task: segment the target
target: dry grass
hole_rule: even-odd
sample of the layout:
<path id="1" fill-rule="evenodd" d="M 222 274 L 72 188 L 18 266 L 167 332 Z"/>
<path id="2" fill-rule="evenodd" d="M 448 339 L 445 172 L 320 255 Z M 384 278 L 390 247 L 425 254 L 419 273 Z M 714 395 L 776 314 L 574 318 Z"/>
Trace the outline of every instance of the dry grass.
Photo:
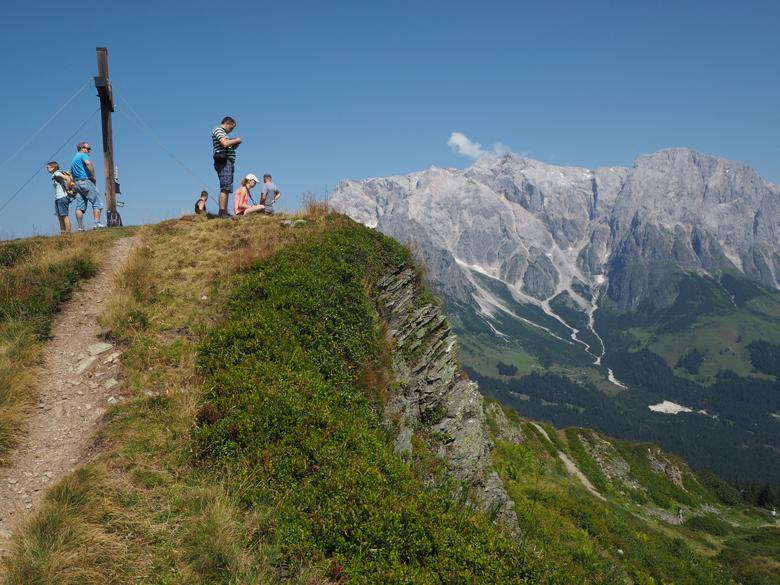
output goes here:
<path id="1" fill-rule="evenodd" d="M 302 200 L 303 205 L 298 217 L 306 218 L 310 220 L 320 219 L 329 215 L 336 214 L 330 207 L 327 200 L 317 198 L 315 194 L 311 193 L 307 193 L 303 195 Z"/>
<path id="2" fill-rule="evenodd" d="M 127 403 L 113 410 L 112 419 L 100 434 L 101 453 L 95 462 L 66 478 L 47 498 L 46 505 L 15 534 L 13 554 L 5 563 L 9 583 L 151 583 L 192 584 L 205 583 L 266 584 L 283 582 L 316 585 L 335 582 L 302 558 L 297 566 L 275 569 L 275 550 L 258 542 L 273 530 L 263 510 L 248 515 L 221 485 L 228 480 L 192 465 L 190 435 L 203 385 L 196 369 L 198 343 L 212 325 L 222 318 L 230 277 L 253 262 L 267 257 L 285 245 L 309 239 L 316 232 L 347 221 L 317 206 L 301 228 L 281 228 L 281 217 L 251 216 L 232 221 L 187 217 L 141 229 L 141 238 L 116 280 L 115 290 L 100 320 L 112 335 L 127 345 L 122 362 Z M 91 495 L 75 505 L 56 495 L 64 491 Z M 111 558 L 112 571 L 103 563 Z"/>
<path id="3" fill-rule="evenodd" d="M 41 345 L 36 340 L 30 325 L 24 322 L 14 321 L 0 325 L 0 463 L 5 463 L 3 455 L 9 451 L 17 441 L 21 429 L 34 400 L 34 391 L 36 383 L 35 367 L 41 358 Z"/>
<path id="4" fill-rule="evenodd" d="M 97 514 L 105 500 L 110 499 L 110 494 L 105 493 L 106 483 L 101 481 L 101 470 L 96 467 L 80 470 L 63 480 L 48 492 L 40 510 L 25 522 L 14 541 L 13 553 L 6 565 L 5 584 L 10 585 L 81 585 L 87 583 L 124 583 L 126 567 L 124 545 L 116 536 L 101 526 Z"/>

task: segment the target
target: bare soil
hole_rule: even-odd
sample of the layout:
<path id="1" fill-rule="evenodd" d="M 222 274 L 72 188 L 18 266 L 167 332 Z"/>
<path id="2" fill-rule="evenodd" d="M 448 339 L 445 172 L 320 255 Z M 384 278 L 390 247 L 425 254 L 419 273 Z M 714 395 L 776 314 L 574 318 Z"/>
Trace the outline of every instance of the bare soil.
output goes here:
<path id="1" fill-rule="evenodd" d="M 0 470 L 0 557 L 6 556 L 14 529 L 38 504 L 46 489 L 88 459 L 95 435 L 107 410 L 123 399 L 120 366 L 121 349 L 102 339 L 97 319 L 113 288 L 113 279 L 137 239 L 133 238 L 120 238 L 107 250 L 101 270 L 96 276 L 81 284 L 54 319 L 51 336 L 44 349 L 44 362 L 39 369 L 37 403 L 29 417 L 26 435 L 9 458 L 10 464 Z"/>

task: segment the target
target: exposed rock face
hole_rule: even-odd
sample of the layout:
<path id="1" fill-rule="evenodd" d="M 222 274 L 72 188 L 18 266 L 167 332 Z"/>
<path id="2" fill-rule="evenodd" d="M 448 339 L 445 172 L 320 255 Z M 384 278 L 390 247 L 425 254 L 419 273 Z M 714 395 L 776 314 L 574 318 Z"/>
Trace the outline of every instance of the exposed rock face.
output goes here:
<path id="1" fill-rule="evenodd" d="M 496 428 L 496 438 L 502 441 L 514 444 L 521 444 L 525 441 L 520 424 L 515 423 L 509 420 L 501 406 L 494 402 L 491 402 L 485 408 L 485 412 L 495 422 Z"/>
<path id="2" fill-rule="evenodd" d="M 440 307 L 424 297 L 416 273 L 407 268 L 383 278 L 377 287 L 376 300 L 380 315 L 387 322 L 392 346 L 392 368 L 398 390 L 390 396 L 385 408 L 386 418 L 397 427 L 396 451 L 409 452 L 412 448 L 412 436 L 416 430 L 426 430 L 438 453 L 448 464 L 450 473 L 470 487 L 474 502 L 482 509 L 498 514 L 514 532 L 519 530 L 513 502 L 509 498 L 497 474 L 490 469 L 492 444 L 489 438 L 482 398 L 476 384 L 462 375 L 458 361 L 456 339 Z"/>
<path id="3" fill-rule="evenodd" d="M 644 266 L 670 264 L 699 274 L 732 267 L 767 285 L 778 288 L 780 278 L 780 187 L 763 181 L 753 169 L 741 163 L 712 157 L 686 149 L 669 149 L 638 158 L 633 168 L 598 168 L 557 167 L 512 154 L 497 158 L 483 158 L 464 170 L 434 168 L 405 176 L 340 182 L 329 203 L 338 210 L 397 239 L 418 244 L 438 290 L 453 301 L 470 302 L 481 285 L 473 278 L 475 270 L 505 282 L 519 302 L 541 303 L 566 290 L 585 309 L 589 303 L 572 285 L 577 281 L 594 288 L 607 281 L 607 294 L 620 307 L 629 311 L 644 301 L 659 309 L 674 303 L 677 293 L 674 283 L 660 288 Z"/>
<path id="4" fill-rule="evenodd" d="M 629 464 L 623 459 L 611 443 L 594 433 L 589 435 L 580 432 L 578 436 L 585 450 L 594 460 L 598 465 L 600 469 L 613 485 L 617 487 L 623 486 L 630 489 L 644 491 L 643 487 L 631 476 L 631 472 Z"/>
<path id="5" fill-rule="evenodd" d="M 665 475 L 670 481 L 680 488 L 685 489 L 683 483 L 683 477 L 682 470 L 665 456 L 659 448 L 648 448 L 648 460 L 651 468 L 654 472 Z"/>

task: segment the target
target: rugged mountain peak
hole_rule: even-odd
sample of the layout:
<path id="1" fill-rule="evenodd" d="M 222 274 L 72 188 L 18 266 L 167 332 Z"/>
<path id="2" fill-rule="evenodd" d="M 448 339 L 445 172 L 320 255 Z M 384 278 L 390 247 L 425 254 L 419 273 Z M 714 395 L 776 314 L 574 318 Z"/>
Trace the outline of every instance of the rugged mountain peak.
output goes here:
<path id="1" fill-rule="evenodd" d="M 576 283 L 592 288 L 593 297 L 602 284 L 608 282 L 608 295 L 622 308 L 630 309 L 658 292 L 641 279 L 648 275 L 638 270 L 626 281 L 627 267 L 666 262 L 701 274 L 732 267 L 774 288 L 780 281 L 780 187 L 764 182 L 750 166 L 683 148 L 670 148 L 637 158 L 633 168 L 611 167 L 593 169 L 552 165 L 514 154 L 480 159 L 465 170 L 434 168 L 404 176 L 341 182 L 331 197 L 332 207 L 403 242 L 415 242 L 429 265 L 432 278 L 444 295 L 464 303 L 481 296 L 480 307 L 488 312 L 500 310 L 500 303 L 490 301 L 490 293 L 476 281 L 475 272 L 503 282 L 518 302 L 536 304 L 548 313 L 548 302 L 564 291 L 586 312 L 595 304 Z M 662 305 L 673 299 L 676 292 L 667 290 L 662 298 L 649 300 Z"/>

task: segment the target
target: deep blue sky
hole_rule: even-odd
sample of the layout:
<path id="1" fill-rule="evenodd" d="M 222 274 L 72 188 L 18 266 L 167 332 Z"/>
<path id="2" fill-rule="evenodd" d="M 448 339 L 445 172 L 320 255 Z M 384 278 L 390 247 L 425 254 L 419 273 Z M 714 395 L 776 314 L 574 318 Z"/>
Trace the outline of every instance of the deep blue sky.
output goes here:
<path id="1" fill-rule="evenodd" d="M 236 134 L 246 141 L 238 153 L 238 174 L 273 172 L 287 209 L 295 209 L 304 190 L 322 196 L 341 179 L 402 174 L 434 165 L 466 167 L 471 161 L 446 145 L 455 130 L 490 149 L 496 141 L 548 163 L 588 166 L 631 165 L 638 155 L 673 146 L 685 146 L 753 165 L 765 179 L 780 184 L 780 34 L 780 2 L 705 0 L 546 2 L 367 1 L 255 2 L 231 1 L 141 2 L 15 2 L 3 7 L 4 30 L 1 39 L 3 89 L 0 98 L 4 132 L 0 164 L 13 154 L 96 70 L 95 46 L 107 46 L 118 111 L 114 116 L 116 160 L 127 205 L 121 212 L 126 223 L 145 223 L 189 212 L 202 187 L 215 196 L 218 184 L 211 164 L 210 131 L 226 113 L 239 120 Z M 92 85 L 11 162 L 1 168 L 0 206 L 99 105 Z M 43 171 L 0 214 L 0 239 L 55 231 L 50 182 Z M 131 122 L 129 103 L 175 155 L 202 179 L 195 179 Z M 96 115 L 78 137 L 94 142 L 100 189 L 103 185 L 99 119 Z M 56 155 L 62 162 L 71 160 L 76 139 Z"/>

